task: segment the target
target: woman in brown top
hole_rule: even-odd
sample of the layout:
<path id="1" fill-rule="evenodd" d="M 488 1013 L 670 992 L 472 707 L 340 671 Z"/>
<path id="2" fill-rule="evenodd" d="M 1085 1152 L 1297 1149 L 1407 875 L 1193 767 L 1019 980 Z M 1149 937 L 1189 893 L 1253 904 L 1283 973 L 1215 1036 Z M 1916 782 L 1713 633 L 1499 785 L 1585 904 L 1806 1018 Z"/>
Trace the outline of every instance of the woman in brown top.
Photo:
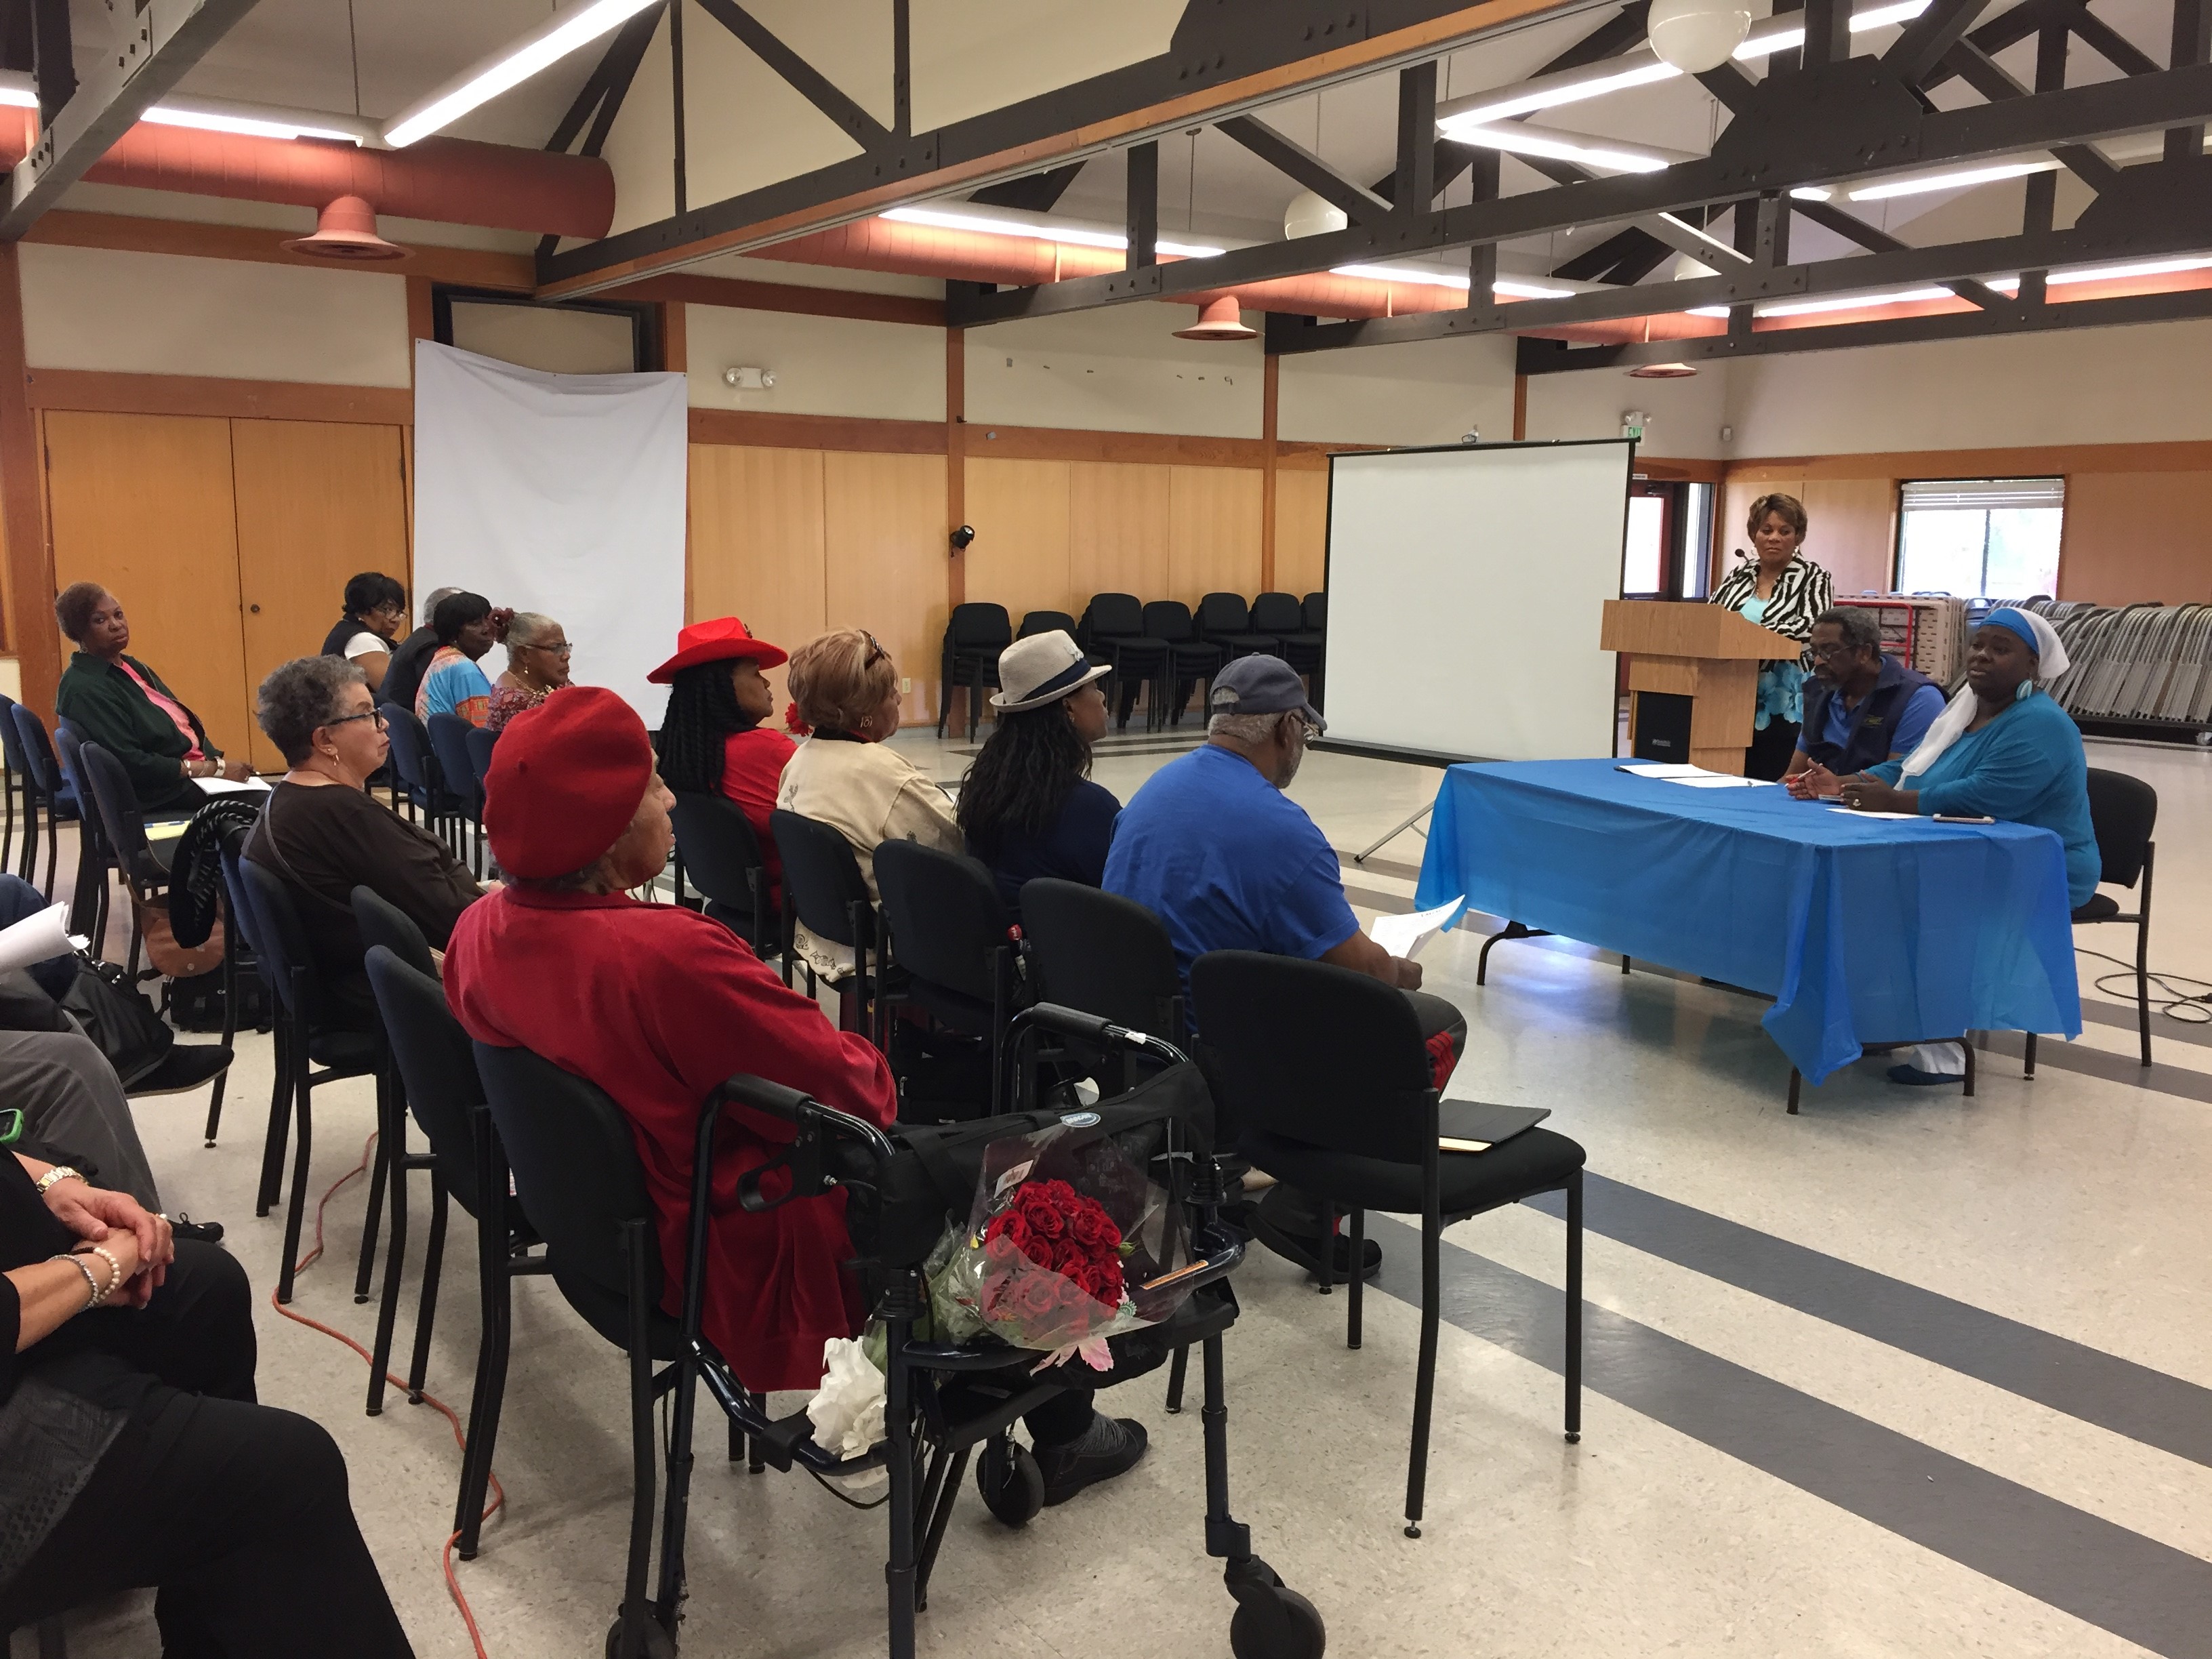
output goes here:
<path id="1" fill-rule="evenodd" d="M 458 917 L 483 890 L 441 841 L 380 805 L 365 791 L 366 780 L 384 763 L 390 745 L 362 670 L 349 661 L 322 656 L 295 659 L 274 669 L 260 686 L 257 718 L 289 764 L 243 853 L 275 872 L 293 889 L 301 921 L 337 1012 L 351 1025 L 370 1029 L 375 1009 L 363 966 L 365 949 L 351 909 L 351 889 L 364 884 L 410 916 L 436 950 L 444 950 Z"/>

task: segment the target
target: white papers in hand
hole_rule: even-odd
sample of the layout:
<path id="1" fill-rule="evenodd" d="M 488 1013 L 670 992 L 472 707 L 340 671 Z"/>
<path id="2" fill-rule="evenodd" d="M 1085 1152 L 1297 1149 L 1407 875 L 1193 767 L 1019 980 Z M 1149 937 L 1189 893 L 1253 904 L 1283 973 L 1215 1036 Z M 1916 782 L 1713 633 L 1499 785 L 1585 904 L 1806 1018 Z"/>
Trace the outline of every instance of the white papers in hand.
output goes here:
<path id="1" fill-rule="evenodd" d="M 270 793 L 271 786 L 264 779 L 254 775 L 241 782 L 236 782 L 220 777 L 208 777 L 193 780 L 202 792 L 210 797 L 242 793 Z"/>
<path id="2" fill-rule="evenodd" d="M 86 942 L 68 933 L 66 923 L 68 903 L 57 903 L 46 911 L 27 918 L 0 931 L 0 971 L 15 970 L 54 957 L 69 955 Z"/>
<path id="3" fill-rule="evenodd" d="M 1465 902 L 1462 895 L 1432 909 L 1401 915 L 1377 915 L 1370 925 L 1370 936 L 1394 957 L 1411 958 L 1441 929 Z"/>

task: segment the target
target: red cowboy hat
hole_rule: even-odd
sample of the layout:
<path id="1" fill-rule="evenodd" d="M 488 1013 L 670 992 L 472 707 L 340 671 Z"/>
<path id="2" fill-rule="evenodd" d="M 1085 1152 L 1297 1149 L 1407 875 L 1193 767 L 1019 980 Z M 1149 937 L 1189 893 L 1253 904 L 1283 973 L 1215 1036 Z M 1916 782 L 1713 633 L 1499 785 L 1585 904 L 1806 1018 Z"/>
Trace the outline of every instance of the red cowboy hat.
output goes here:
<path id="1" fill-rule="evenodd" d="M 789 654 L 783 649 L 752 636 L 741 619 L 731 616 L 688 625 L 679 631 L 678 653 L 647 676 L 651 683 L 668 684 L 684 669 L 705 663 L 741 658 L 752 658 L 763 671 L 787 662 Z"/>

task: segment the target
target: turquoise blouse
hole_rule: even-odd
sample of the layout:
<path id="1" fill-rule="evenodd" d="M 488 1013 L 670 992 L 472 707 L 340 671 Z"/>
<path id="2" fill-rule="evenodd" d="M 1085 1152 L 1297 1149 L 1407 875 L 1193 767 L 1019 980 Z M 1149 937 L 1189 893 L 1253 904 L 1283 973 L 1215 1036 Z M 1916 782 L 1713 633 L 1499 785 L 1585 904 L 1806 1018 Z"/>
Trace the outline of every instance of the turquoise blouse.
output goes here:
<path id="1" fill-rule="evenodd" d="M 1765 730 L 1774 718 L 1802 725 L 1803 711 L 1802 688 L 1804 675 L 1800 661 L 1789 659 L 1761 664 L 1758 678 L 1754 730 Z M 1749 622 L 1761 623 L 1769 602 L 1754 597 L 1743 602 L 1738 611 Z"/>
<path id="2" fill-rule="evenodd" d="M 2102 867 L 2091 823 L 2086 783 L 2086 758 L 2079 729 L 2053 700 L 2039 690 L 2008 707 L 1981 729 L 1961 736 L 1909 785 L 1899 785 L 1903 763 L 1893 760 L 1869 769 L 1867 775 L 1895 787 L 1917 788 L 1919 813 L 1986 817 L 2052 830 L 2063 842 L 2070 907 L 2077 909 L 2094 894 Z"/>

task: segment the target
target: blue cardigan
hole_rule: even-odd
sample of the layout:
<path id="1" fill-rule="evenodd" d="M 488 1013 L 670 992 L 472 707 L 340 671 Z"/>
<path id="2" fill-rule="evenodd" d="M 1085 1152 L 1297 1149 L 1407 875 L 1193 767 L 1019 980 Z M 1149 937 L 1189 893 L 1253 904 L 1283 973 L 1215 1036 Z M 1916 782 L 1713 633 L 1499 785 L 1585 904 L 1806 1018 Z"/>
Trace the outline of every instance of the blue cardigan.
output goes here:
<path id="1" fill-rule="evenodd" d="M 1979 816 L 2052 830 L 2063 842 L 2071 908 L 2078 908 L 2094 894 L 2102 866 L 2092 826 L 2086 784 L 2086 759 L 2079 729 L 2054 701 L 2040 690 L 2004 709 L 1984 728 L 1961 736 L 1909 786 L 1899 784 L 1903 762 L 1887 762 L 1869 769 L 1867 775 L 1899 787 L 1917 787 L 1920 813 Z"/>

